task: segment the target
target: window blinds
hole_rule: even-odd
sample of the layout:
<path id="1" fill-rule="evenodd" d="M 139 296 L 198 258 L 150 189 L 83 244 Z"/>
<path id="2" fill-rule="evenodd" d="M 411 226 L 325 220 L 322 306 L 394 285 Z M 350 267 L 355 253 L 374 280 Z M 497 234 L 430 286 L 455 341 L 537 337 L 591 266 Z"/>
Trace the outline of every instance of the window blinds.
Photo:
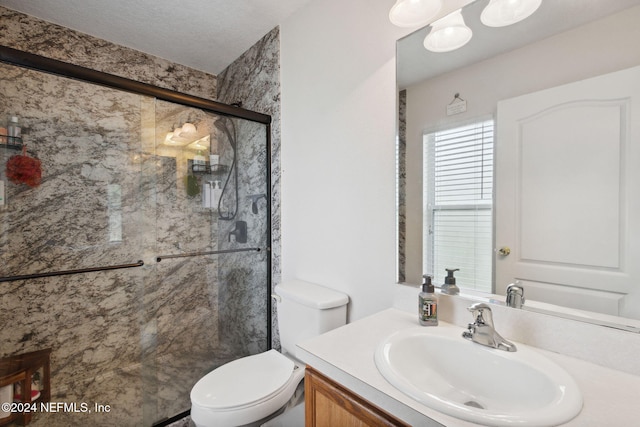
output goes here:
<path id="1" fill-rule="evenodd" d="M 424 140 L 424 228 L 424 270 L 434 275 L 435 283 L 443 283 L 446 268 L 459 268 L 457 286 L 491 292 L 492 276 L 492 244 L 493 162 L 493 148 L 494 130 L 493 119 L 472 124 L 427 134 Z"/>

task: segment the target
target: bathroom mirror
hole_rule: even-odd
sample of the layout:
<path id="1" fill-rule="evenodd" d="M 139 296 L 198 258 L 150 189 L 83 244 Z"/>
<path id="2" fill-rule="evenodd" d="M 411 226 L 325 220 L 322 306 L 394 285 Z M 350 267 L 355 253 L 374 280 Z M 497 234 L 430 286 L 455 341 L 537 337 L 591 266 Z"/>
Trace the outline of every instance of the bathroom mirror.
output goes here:
<path id="1" fill-rule="evenodd" d="M 425 272 L 423 248 L 430 232 L 424 221 L 425 205 L 423 182 L 427 180 L 423 166 L 423 140 L 426 134 L 494 119 L 496 148 L 507 143 L 509 126 L 499 121 L 508 115 L 498 109 L 510 111 L 517 105 L 526 107 L 529 99 L 571 88 L 585 101 L 596 99 L 580 86 L 586 82 L 596 86 L 601 76 L 610 76 L 601 86 L 608 88 L 608 81 L 621 81 L 615 73 L 631 70 L 640 65 L 640 53 L 634 45 L 640 36 L 636 23 L 640 17 L 640 0 L 589 0 L 545 1 L 535 13 L 525 20 L 507 27 L 491 28 L 481 24 L 480 15 L 489 0 L 476 0 L 464 7 L 462 12 L 466 25 L 474 31 L 471 41 L 460 49 L 445 53 L 428 52 L 423 45 L 429 27 L 416 31 L 397 42 L 397 84 L 399 92 L 398 137 L 398 283 L 418 286 Z M 598 237 L 597 248 L 608 248 L 602 257 L 614 252 L 615 261 L 610 264 L 596 260 L 581 273 L 595 281 L 576 291 L 575 281 L 564 279 L 574 271 L 563 264 L 539 254 L 526 267 L 531 270 L 541 266 L 547 273 L 536 272 L 523 283 L 527 300 L 525 307 L 636 331 L 640 331 L 639 276 L 630 256 L 640 242 L 639 228 L 629 220 L 637 208 L 639 194 L 628 172 L 634 168 L 628 163 L 636 159 L 638 141 L 630 129 L 635 113 L 629 104 L 613 107 L 622 114 L 617 130 L 622 129 L 620 143 L 611 155 L 621 175 L 611 180 L 614 186 L 602 191 L 602 197 L 609 197 L 616 187 L 620 193 L 614 208 L 599 196 L 591 198 L 584 212 L 614 211 L 613 228 L 617 233 Z M 493 215 L 490 219 L 489 284 L 482 292 L 503 295 L 508 283 L 501 264 L 505 259 L 520 260 L 525 256 L 521 239 L 516 243 L 505 242 L 500 231 L 509 215 L 501 214 L 495 200 L 506 197 L 516 198 L 518 210 L 528 206 L 533 216 L 554 210 L 545 198 L 544 209 L 532 208 L 519 198 L 524 184 L 521 176 L 514 181 L 520 187 L 505 197 L 507 186 L 499 181 L 508 169 L 552 165 L 558 154 L 554 145 L 545 147 L 540 145 L 534 156 L 529 148 L 516 153 L 515 167 L 505 167 L 498 148 L 494 153 L 494 186 Z M 576 240 L 563 242 L 569 250 L 559 249 L 557 241 L 547 245 L 548 252 L 573 252 L 585 245 L 579 232 Z M 551 184 L 526 180 L 526 191 L 548 194 L 548 187 L 566 180 L 551 176 Z M 597 157 L 591 176 L 581 182 L 583 187 L 592 187 L 588 179 L 599 184 L 607 175 Z M 568 154 L 581 163 L 585 152 L 578 150 Z M 625 93 L 611 97 L 632 103 L 633 97 Z M 519 240 L 531 230 L 513 229 Z M 517 216 L 522 224 L 523 212 L 515 210 L 510 216 Z M 555 289 L 553 277 L 566 284 Z M 528 277 L 513 273 L 513 280 Z M 522 128 L 515 125 L 514 135 Z M 608 229 L 603 225 L 592 229 Z M 572 260 L 567 264 L 582 264 Z M 460 265 L 446 265 L 454 269 Z M 436 284 L 443 282 L 436 276 Z"/>

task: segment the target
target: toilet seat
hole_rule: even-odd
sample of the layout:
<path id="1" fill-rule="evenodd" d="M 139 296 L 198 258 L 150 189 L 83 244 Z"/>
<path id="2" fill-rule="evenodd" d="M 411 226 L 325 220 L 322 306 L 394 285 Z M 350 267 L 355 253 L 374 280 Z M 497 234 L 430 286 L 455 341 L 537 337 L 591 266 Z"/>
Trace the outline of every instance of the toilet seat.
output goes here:
<path id="1" fill-rule="evenodd" d="M 275 350 L 270 350 L 263 353 L 245 357 L 228 363 L 214 370 L 199 380 L 190 392 L 192 405 L 191 414 L 193 421 L 199 426 L 214 425 L 243 425 L 260 419 L 276 411 L 288 402 L 305 373 L 303 368 L 297 367 L 293 361 Z"/>
<path id="2" fill-rule="evenodd" d="M 191 401 L 203 407 L 219 410 L 236 409 L 253 405 L 275 394 L 285 387 L 293 371 L 295 365 L 292 361 L 275 350 L 270 350 L 265 352 L 232 361 L 214 370 L 199 380 L 191 391 Z"/>

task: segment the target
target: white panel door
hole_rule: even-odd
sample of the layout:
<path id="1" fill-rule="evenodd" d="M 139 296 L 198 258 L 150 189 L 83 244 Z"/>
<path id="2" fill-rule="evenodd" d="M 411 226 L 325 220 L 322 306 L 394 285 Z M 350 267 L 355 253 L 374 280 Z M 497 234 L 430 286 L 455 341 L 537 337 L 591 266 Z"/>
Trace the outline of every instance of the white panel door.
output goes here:
<path id="1" fill-rule="evenodd" d="M 583 309 L 630 317 L 639 317 L 628 313 L 629 308 L 640 304 L 640 202 L 640 66 L 629 69 L 502 101 L 498 103 L 496 154 L 496 292 L 503 294 L 508 284 L 520 279 L 528 298 Z M 510 248 L 510 254 L 500 254 L 499 248 Z"/>

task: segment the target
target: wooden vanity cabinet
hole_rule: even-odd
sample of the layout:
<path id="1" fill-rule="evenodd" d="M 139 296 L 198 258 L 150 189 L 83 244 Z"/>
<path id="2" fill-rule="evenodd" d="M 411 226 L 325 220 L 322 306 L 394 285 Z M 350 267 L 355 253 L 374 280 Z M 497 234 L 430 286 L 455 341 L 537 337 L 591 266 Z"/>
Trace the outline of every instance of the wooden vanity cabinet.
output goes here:
<path id="1" fill-rule="evenodd" d="M 387 426 L 410 427 L 401 421 L 335 382 L 316 371 L 307 365 L 305 376 L 305 427 L 333 427 L 337 426 L 346 427 Z"/>

